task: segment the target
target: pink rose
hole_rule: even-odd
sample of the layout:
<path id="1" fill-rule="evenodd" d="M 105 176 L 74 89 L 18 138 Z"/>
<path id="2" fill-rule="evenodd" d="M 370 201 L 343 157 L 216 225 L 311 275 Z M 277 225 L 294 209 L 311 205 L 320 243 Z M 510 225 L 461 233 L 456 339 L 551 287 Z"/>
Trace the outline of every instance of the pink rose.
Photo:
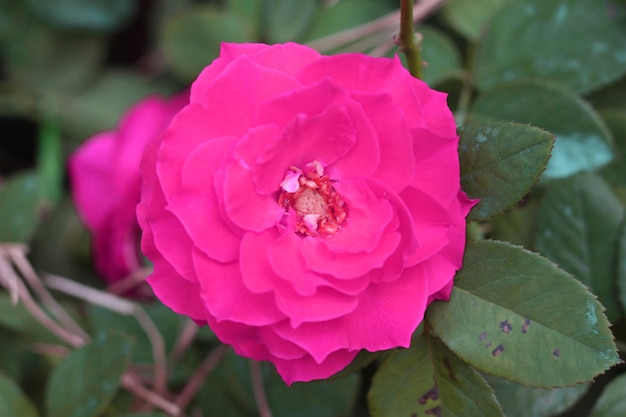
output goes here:
<path id="1" fill-rule="evenodd" d="M 255 359 L 271 361 L 287 383 L 325 378 L 346 367 L 360 350 L 376 351 L 407 346 L 430 301 L 449 298 L 455 272 L 461 267 L 465 241 L 465 217 L 473 203 L 461 191 L 455 122 L 443 95 L 410 76 L 398 59 L 374 58 L 359 54 L 324 56 L 302 45 L 223 44 L 220 57 L 207 67 L 193 84 L 190 101 L 161 136 L 147 147 L 142 160 L 143 189 L 137 217 L 143 230 L 142 251 L 154 262 L 154 272 L 148 279 L 156 295 L 173 310 L 210 326 L 223 343 L 231 344 L 238 354 Z"/>
<path id="2" fill-rule="evenodd" d="M 96 270 L 107 282 L 112 283 L 120 280 L 141 268 L 139 245 L 140 230 L 136 218 L 136 206 L 140 198 L 141 180 L 139 170 L 141 155 L 146 144 L 153 139 L 168 125 L 172 118 L 188 101 L 188 94 L 184 93 L 168 100 L 155 96 L 148 97 L 135 104 L 122 118 L 116 130 L 107 131 L 96 134 L 83 143 L 70 157 L 68 166 L 73 198 L 78 213 L 93 237 L 92 250 Z"/>

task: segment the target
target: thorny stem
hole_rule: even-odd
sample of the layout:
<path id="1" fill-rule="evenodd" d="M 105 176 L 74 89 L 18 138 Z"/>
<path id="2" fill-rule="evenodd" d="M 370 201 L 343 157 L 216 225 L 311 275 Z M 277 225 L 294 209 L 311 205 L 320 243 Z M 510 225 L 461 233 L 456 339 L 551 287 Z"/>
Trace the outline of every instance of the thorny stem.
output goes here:
<path id="1" fill-rule="evenodd" d="M 388 31 L 395 32 L 397 22 L 400 17 L 400 11 L 395 11 L 380 18 L 364 24 L 321 38 L 309 43 L 309 46 L 321 52 L 327 52 L 334 49 L 342 48 L 354 42 L 370 36 L 376 35 L 382 31 Z M 421 20 L 432 12 L 445 2 L 445 0 L 423 0 L 416 3 L 413 9 L 413 21 Z"/>
<path id="2" fill-rule="evenodd" d="M 214 349 L 200 365 L 196 372 L 192 376 L 187 384 L 177 398 L 175 402 L 180 409 L 183 410 L 191 400 L 200 388 L 206 377 L 219 363 L 224 356 L 229 351 L 229 347 L 225 345 L 220 345 Z"/>
<path id="3" fill-rule="evenodd" d="M 417 38 L 416 37 L 413 30 L 413 0 L 401 0 L 400 23 L 400 31 L 397 39 L 397 43 L 406 57 L 410 73 L 415 77 L 419 79 L 423 78 L 421 51 L 421 37 Z"/>
<path id="4" fill-rule="evenodd" d="M 254 396 L 259 412 L 260 417 L 272 417 L 272 415 L 267 399 L 265 392 L 261 370 L 261 367 L 259 362 L 252 360 L 249 361 L 251 379 Z"/>

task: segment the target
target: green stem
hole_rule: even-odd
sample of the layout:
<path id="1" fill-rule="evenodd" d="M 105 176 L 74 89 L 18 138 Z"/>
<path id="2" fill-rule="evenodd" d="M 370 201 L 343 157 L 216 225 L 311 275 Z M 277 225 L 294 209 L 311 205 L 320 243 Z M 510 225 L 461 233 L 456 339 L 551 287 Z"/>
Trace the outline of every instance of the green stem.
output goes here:
<path id="1" fill-rule="evenodd" d="M 413 0 L 401 0 L 400 28 L 400 32 L 397 39 L 397 43 L 406 57 L 410 73 L 415 77 L 419 79 L 423 79 L 422 67 L 423 68 L 421 53 L 421 35 L 418 39 L 413 32 Z"/>
<path id="2" fill-rule="evenodd" d="M 62 151 L 61 134 L 56 115 L 55 105 L 52 103 L 47 103 L 42 109 L 42 114 L 38 137 L 37 167 L 40 177 L 40 182 L 42 197 L 54 205 L 58 204 L 62 196 L 62 184 L 64 168 Z"/>

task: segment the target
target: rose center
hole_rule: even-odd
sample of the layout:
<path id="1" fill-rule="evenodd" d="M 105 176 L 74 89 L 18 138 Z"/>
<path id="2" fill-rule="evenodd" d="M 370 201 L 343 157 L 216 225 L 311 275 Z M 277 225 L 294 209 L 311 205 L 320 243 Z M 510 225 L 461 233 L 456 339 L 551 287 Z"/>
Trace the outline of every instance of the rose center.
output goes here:
<path id="1" fill-rule="evenodd" d="M 332 185 L 334 181 L 325 174 L 322 165 L 317 161 L 313 161 L 301 169 L 294 166 L 290 167 L 280 185 L 281 190 L 278 200 L 278 204 L 288 210 L 292 208 L 296 213 L 295 232 L 308 236 L 327 235 L 333 235 L 340 231 L 347 219 L 348 209 L 344 201 Z"/>

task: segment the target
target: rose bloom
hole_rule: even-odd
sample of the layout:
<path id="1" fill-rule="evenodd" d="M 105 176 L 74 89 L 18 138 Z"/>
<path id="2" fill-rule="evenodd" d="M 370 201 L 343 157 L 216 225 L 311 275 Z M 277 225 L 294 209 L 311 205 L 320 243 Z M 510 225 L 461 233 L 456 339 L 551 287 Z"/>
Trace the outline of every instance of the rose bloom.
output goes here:
<path id="1" fill-rule="evenodd" d="M 412 334 L 423 319 L 427 304 L 436 299 L 449 299 L 455 273 L 461 266 L 465 242 L 465 217 L 473 204 L 461 190 L 455 123 L 444 96 L 408 74 L 398 59 L 374 58 L 359 54 L 324 56 L 302 45 L 223 44 L 220 56 L 200 74 L 192 86 L 190 102 L 157 140 L 147 146 L 142 161 L 143 188 L 137 216 L 143 230 L 142 249 L 155 266 L 149 282 L 157 296 L 174 311 L 209 325 L 222 342 L 232 345 L 237 354 L 258 360 L 270 360 L 287 384 L 329 377 L 349 364 L 360 350 L 376 351 L 409 346 Z"/>
<path id="2" fill-rule="evenodd" d="M 116 129 L 95 134 L 84 142 L 69 158 L 68 167 L 74 204 L 80 217 L 92 235 L 92 252 L 96 270 L 107 283 L 114 283 L 128 276 L 142 267 L 139 247 L 140 231 L 136 217 L 136 206 L 140 198 L 141 179 L 139 169 L 143 149 L 147 143 L 153 139 L 168 125 L 172 118 L 188 101 L 188 93 L 182 93 L 168 100 L 157 96 L 150 96 L 140 101 L 127 111 L 120 121 Z"/>

